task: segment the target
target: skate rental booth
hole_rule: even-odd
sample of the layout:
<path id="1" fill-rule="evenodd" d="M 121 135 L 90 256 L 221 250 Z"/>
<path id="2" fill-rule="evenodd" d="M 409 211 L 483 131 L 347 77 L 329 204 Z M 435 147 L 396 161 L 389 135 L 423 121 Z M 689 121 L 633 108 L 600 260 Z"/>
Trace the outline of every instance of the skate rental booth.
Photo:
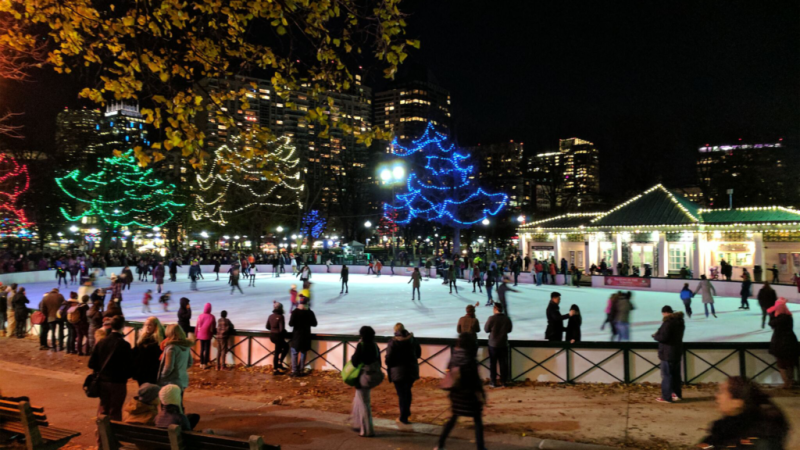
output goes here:
<path id="1" fill-rule="evenodd" d="M 645 273 L 645 264 L 652 269 L 652 277 L 677 277 L 683 267 L 687 268 L 695 279 L 704 274 L 711 279 L 712 270 L 719 271 L 721 259 L 733 266 L 732 280 L 739 281 L 744 268 L 753 275 L 754 271 L 763 271 L 763 280 L 772 281 L 772 273 L 768 271 L 774 267 L 779 270 L 779 282 L 788 283 L 794 274 L 800 271 L 800 211 L 780 206 L 725 209 L 705 209 L 659 184 L 606 212 L 598 213 L 572 213 L 525 224 L 518 229 L 520 247 L 524 255 L 539 259 L 554 257 L 559 264 L 562 258 L 587 272 L 593 263 L 599 266 L 604 259 L 615 276 L 620 276 L 617 266 L 620 262 L 629 267 L 628 275 L 633 274 L 633 267 L 637 266 L 642 277 Z"/>

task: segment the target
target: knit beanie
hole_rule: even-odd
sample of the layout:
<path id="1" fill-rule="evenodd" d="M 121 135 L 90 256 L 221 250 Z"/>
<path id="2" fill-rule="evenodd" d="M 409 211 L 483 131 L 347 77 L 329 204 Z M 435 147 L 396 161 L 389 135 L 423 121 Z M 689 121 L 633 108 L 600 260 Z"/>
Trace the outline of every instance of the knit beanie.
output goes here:
<path id="1" fill-rule="evenodd" d="M 159 393 L 159 397 L 163 406 L 172 405 L 177 406 L 181 414 L 183 413 L 181 406 L 181 391 L 180 387 L 174 384 L 169 384 L 163 387 L 162 387 Z"/>
<path id="2" fill-rule="evenodd" d="M 670 313 L 670 314 L 674 312 L 672 308 L 668 305 L 667 305 L 663 307 L 661 312 L 664 313 Z"/>
<path id="3" fill-rule="evenodd" d="M 145 383 L 140 386 L 138 392 L 137 399 L 142 402 L 148 404 L 159 398 L 159 394 L 161 389 L 160 386 L 149 383 Z"/>

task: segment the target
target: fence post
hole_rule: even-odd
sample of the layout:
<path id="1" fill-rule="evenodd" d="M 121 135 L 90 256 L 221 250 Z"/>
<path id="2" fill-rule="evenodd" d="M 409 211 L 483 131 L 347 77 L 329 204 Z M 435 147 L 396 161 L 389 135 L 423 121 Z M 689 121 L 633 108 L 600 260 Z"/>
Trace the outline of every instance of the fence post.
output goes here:
<path id="1" fill-rule="evenodd" d="M 688 369 L 687 365 L 688 365 L 687 351 L 685 346 L 684 346 L 682 351 L 683 355 L 683 379 L 682 384 L 688 385 Z"/>
<path id="2" fill-rule="evenodd" d="M 622 349 L 623 353 L 624 375 L 624 380 L 625 384 L 631 384 L 630 369 L 630 357 L 629 350 L 630 350 L 627 346 Z"/>
<path id="3" fill-rule="evenodd" d="M 565 377 L 566 383 L 572 383 L 572 381 L 570 377 L 571 373 L 571 366 L 570 362 L 571 358 L 570 355 L 571 348 L 567 347 L 566 350 L 566 375 Z"/>
<path id="4" fill-rule="evenodd" d="M 252 341 L 253 337 L 248 335 L 247 340 L 248 344 L 247 351 L 247 367 L 251 367 L 252 365 L 251 361 L 252 351 Z"/>
<path id="5" fill-rule="evenodd" d="M 738 351 L 739 353 L 739 357 L 740 375 L 741 377 L 746 378 L 746 366 L 745 353 L 745 349 L 741 347 Z"/>

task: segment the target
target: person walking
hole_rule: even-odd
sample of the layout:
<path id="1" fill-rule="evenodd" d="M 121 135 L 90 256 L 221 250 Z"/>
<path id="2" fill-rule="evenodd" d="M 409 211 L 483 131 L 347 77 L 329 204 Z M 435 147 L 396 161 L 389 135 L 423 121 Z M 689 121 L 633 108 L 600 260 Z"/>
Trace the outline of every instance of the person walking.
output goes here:
<path id="1" fill-rule="evenodd" d="M 394 338 L 388 342 L 385 354 L 385 361 L 389 382 L 394 384 L 398 397 L 400 414 L 396 422 L 409 425 L 409 419 L 411 415 L 412 389 L 414 382 L 419 379 L 419 367 L 418 360 L 421 356 L 421 347 L 414 337 L 413 333 L 409 333 L 402 323 L 397 323 L 394 328 Z"/>
<path id="2" fill-rule="evenodd" d="M 762 329 L 765 329 L 766 320 L 768 313 L 767 314 L 768 309 L 774 306 L 777 300 L 777 295 L 775 290 L 771 287 L 769 282 L 765 281 L 762 287 L 759 291 L 757 297 L 759 305 L 762 311 Z"/>
<path id="3" fill-rule="evenodd" d="M 363 364 L 356 384 L 351 416 L 353 428 L 359 430 L 360 437 L 373 437 L 374 433 L 371 409 L 371 389 L 378 386 L 384 380 L 384 375 L 381 369 L 380 351 L 375 341 L 375 332 L 373 328 L 368 326 L 364 326 L 359 330 L 360 340 L 350 362 L 356 367 Z"/>
<path id="4" fill-rule="evenodd" d="M 477 333 L 481 331 L 479 320 L 476 318 L 475 309 L 479 304 L 477 301 L 476 305 L 468 305 L 466 308 L 466 315 L 460 318 L 457 325 L 457 333 L 460 335 L 465 333 L 474 338 L 476 343 L 478 339 Z"/>
<path id="5" fill-rule="evenodd" d="M 179 308 L 178 313 L 177 311 L 178 324 L 182 329 L 185 335 L 188 335 L 191 331 L 191 327 L 190 323 L 192 314 L 190 303 L 190 299 L 184 297 L 180 299 Z"/>
<path id="6" fill-rule="evenodd" d="M 176 324 L 171 324 L 166 328 L 165 339 L 161 344 L 163 352 L 159 369 L 158 383 L 161 387 L 171 384 L 179 386 L 182 392 L 189 386 L 189 382 L 188 369 L 193 365 L 192 348 L 193 342 L 188 340 L 182 328 Z"/>
<path id="7" fill-rule="evenodd" d="M 292 372 L 290 376 L 295 377 L 304 376 L 306 356 L 307 352 L 311 349 L 311 328 L 318 325 L 316 315 L 308 308 L 307 299 L 302 299 L 299 303 L 298 308 L 293 311 L 290 316 L 289 326 L 293 327 L 292 336 L 290 343 L 291 355 L 292 359 L 291 362 Z"/>
<path id="8" fill-rule="evenodd" d="M 490 386 L 495 388 L 498 384 L 502 387 L 508 380 L 508 334 L 512 332 L 513 326 L 511 320 L 503 312 L 503 308 L 501 304 L 495 302 L 493 311 L 494 313 L 486 322 L 484 326 L 484 331 L 489 334 L 488 346 L 490 357 Z M 500 379 L 497 384 L 497 367 L 499 362 L 500 368 Z"/>
<path id="9" fill-rule="evenodd" d="M 714 308 L 714 295 L 717 295 L 714 287 L 704 274 L 703 274 L 697 288 L 696 288 L 694 292 L 695 296 L 700 291 L 702 295 L 702 301 L 704 305 L 705 313 L 705 317 L 708 318 L 709 316 L 709 306 L 710 306 L 712 315 L 717 318 Z"/>
<path id="10" fill-rule="evenodd" d="M 675 313 L 669 305 L 662 307 L 662 324 L 653 337 L 658 343 L 658 354 L 660 365 L 662 381 L 661 386 L 662 396 L 655 401 L 665 403 L 670 403 L 682 400 L 681 363 L 683 340 L 685 330 L 684 313 L 679 311 Z"/>
<path id="11" fill-rule="evenodd" d="M 165 273 L 165 269 L 163 263 L 163 261 L 159 261 L 158 265 L 154 268 L 152 272 L 153 278 L 157 286 L 157 292 L 161 294 L 164 281 Z"/>
<path id="12" fill-rule="evenodd" d="M 95 346 L 88 362 L 88 367 L 92 369 L 98 380 L 99 392 L 99 403 L 97 415 L 107 415 L 111 420 L 122 421 L 122 410 L 127 393 L 127 382 L 133 375 L 131 346 L 125 339 L 122 333 L 125 319 L 121 316 L 116 316 L 110 319 L 110 333 Z"/>
<path id="13" fill-rule="evenodd" d="M 796 336 L 793 330 L 793 318 L 792 314 L 787 307 L 787 300 L 782 297 L 776 301 L 775 305 L 768 309 L 768 313 L 771 315 L 770 326 L 773 330 L 773 334 L 770 344 L 769 353 L 776 357 L 779 372 L 784 383 L 783 387 L 786 389 L 792 388 L 795 378 L 795 371 L 798 367 L 798 359 L 800 356 L 800 345 Z"/>
<path id="14" fill-rule="evenodd" d="M 692 314 L 691 301 L 694 295 L 690 288 L 688 283 L 685 283 L 680 293 L 680 297 L 685 307 L 686 314 L 691 320 Z"/>
<path id="15" fill-rule="evenodd" d="M 212 310 L 212 306 L 210 303 L 206 303 L 204 307 L 204 312 L 198 316 L 195 328 L 195 334 L 196 338 L 200 343 L 200 368 L 205 369 L 209 367 L 211 348 L 211 342 L 216 332 L 216 317 L 211 314 Z"/>
<path id="16" fill-rule="evenodd" d="M 566 335 L 565 340 L 570 343 L 573 344 L 581 341 L 581 331 L 582 319 L 578 305 L 574 304 L 570 308 L 568 316 L 569 316 L 568 323 L 566 329 Z"/>
<path id="17" fill-rule="evenodd" d="M 546 310 L 547 326 L 545 333 L 545 339 L 552 342 L 562 342 L 564 329 L 563 320 L 569 319 L 570 315 L 568 314 L 562 315 L 560 312 L 559 307 L 561 296 L 559 292 L 552 292 L 551 297 Z"/>
<path id="18" fill-rule="evenodd" d="M 422 277 L 418 267 L 415 267 L 410 279 L 408 283 L 412 283 L 412 301 L 416 300 L 415 299 L 415 292 L 421 302 L 421 296 L 420 289 L 421 281 Z"/>
<path id="19" fill-rule="evenodd" d="M 503 306 L 503 309 L 506 315 L 509 315 L 509 310 L 507 305 L 507 301 L 506 294 L 508 291 L 515 292 L 520 292 L 515 290 L 510 287 L 508 287 L 507 282 L 511 280 L 506 276 L 503 276 L 500 283 L 498 283 L 497 288 L 497 294 L 499 303 Z"/>
<path id="20" fill-rule="evenodd" d="M 137 381 L 140 387 L 147 383 L 156 384 L 158 380 L 160 361 L 162 354 L 161 344 L 165 338 L 165 330 L 158 318 L 151 316 L 146 320 L 136 345 L 132 350 L 133 366 L 133 370 L 132 378 Z"/>
<path id="21" fill-rule="evenodd" d="M 226 359 L 229 351 L 231 338 L 235 333 L 235 328 L 232 322 L 227 318 L 228 314 L 224 309 L 220 314 L 220 318 L 217 323 L 216 330 L 216 339 L 218 352 L 216 368 L 218 370 L 224 370 L 226 367 Z"/>
<path id="22" fill-rule="evenodd" d="M 270 315 L 266 324 L 266 328 L 270 333 L 270 339 L 274 346 L 273 357 L 273 371 L 284 371 L 283 361 L 289 352 L 289 345 L 285 339 L 287 333 L 284 314 L 284 310 L 282 304 L 278 302 L 273 302 L 273 313 Z"/>
<path id="23" fill-rule="evenodd" d="M 451 405 L 451 417 L 445 425 L 439 438 L 438 445 L 434 450 L 444 450 L 447 438 L 456 424 L 459 417 L 471 417 L 475 424 L 475 440 L 478 450 L 486 450 L 484 441 L 482 417 L 483 406 L 487 403 L 482 381 L 478 373 L 478 366 L 474 356 L 477 352 L 477 343 L 465 333 L 458 336 L 447 370 L 451 373 L 458 373 L 458 381 L 450 389 L 448 394 Z"/>
<path id="24" fill-rule="evenodd" d="M 345 263 L 342 267 L 340 274 L 341 286 L 340 294 L 345 293 L 349 293 L 349 288 L 348 284 L 349 278 L 349 269 Z"/>
<path id="25" fill-rule="evenodd" d="M 15 293 L 14 292 L 12 303 L 14 311 L 14 327 L 15 325 L 14 333 L 16 337 L 21 339 L 26 336 L 26 329 L 29 312 L 27 305 L 30 303 L 26 295 L 26 291 L 24 287 L 19 287 Z M 43 327 L 45 331 L 40 331 L 40 333 L 46 333 L 46 327 Z M 42 349 L 47 350 L 46 346 Z"/>

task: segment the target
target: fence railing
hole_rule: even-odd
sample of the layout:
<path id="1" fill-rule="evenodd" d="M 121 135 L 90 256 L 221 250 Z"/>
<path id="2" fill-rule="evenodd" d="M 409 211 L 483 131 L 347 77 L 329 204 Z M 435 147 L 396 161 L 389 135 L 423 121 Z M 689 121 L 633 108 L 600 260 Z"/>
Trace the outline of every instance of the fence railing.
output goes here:
<path id="1" fill-rule="evenodd" d="M 513 341 L 509 342 L 508 365 L 511 379 L 518 381 L 529 379 L 533 381 L 568 383 L 592 382 L 607 383 L 626 383 L 660 382 L 660 364 L 657 354 L 657 343 L 627 342 L 582 342 L 574 344 L 539 341 Z M 727 343 L 689 342 L 684 344 L 682 363 L 683 382 L 692 384 L 723 381 L 731 376 L 743 376 L 764 384 L 777 384 L 781 382 L 774 357 L 768 353 L 769 342 L 733 342 Z M 330 335 L 316 334 L 313 338 L 306 365 L 315 370 L 341 370 L 355 350 L 359 337 L 354 335 Z M 272 365 L 274 347 L 267 332 L 238 330 L 232 338 L 226 363 L 250 366 Z M 416 338 L 423 350 L 419 360 L 420 375 L 426 377 L 443 377 L 449 361 L 454 339 L 436 338 Z M 490 363 L 487 340 L 479 340 L 478 360 L 481 377 L 488 377 Z M 131 343 L 135 342 L 143 325 L 141 322 L 128 322 L 125 333 Z M 380 349 L 383 353 L 391 337 L 376 337 Z M 212 360 L 217 359 L 216 346 L 212 346 Z M 199 359 L 199 343 L 193 350 Z"/>

